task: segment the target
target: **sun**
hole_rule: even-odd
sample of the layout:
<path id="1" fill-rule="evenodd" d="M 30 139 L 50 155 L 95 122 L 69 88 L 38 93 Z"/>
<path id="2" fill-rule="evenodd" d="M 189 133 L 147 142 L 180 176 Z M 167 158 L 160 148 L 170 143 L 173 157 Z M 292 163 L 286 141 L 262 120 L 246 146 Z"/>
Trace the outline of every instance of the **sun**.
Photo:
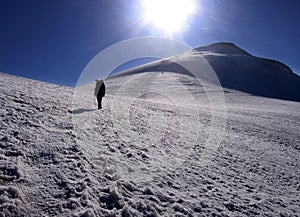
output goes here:
<path id="1" fill-rule="evenodd" d="M 144 23 L 152 23 L 155 27 L 159 28 L 168 33 L 174 33 L 180 31 L 185 24 L 188 17 L 195 12 L 195 0 L 142 0 L 142 3 L 144 11 Z"/>

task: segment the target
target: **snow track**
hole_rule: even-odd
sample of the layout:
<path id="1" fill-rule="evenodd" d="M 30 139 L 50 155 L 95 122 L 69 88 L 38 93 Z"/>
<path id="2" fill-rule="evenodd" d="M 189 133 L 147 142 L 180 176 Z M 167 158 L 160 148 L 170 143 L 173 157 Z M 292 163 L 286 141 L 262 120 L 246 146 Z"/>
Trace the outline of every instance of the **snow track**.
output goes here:
<path id="1" fill-rule="evenodd" d="M 219 90 L 205 82 L 200 83 L 190 76 L 164 72 L 166 73 L 146 73 L 110 79 L 106 80 L 107 94 L 103 101 L 103 110 L 95 110 L 93 99 L 93 84 L 74 89 L 7 75 L 0 73 L 0 101 L 1 105 L 0 148 L 0 216 L 298 216 L 300 212 L 300 135 L 300 118 L 299 103 L 253 96 L 228 89 L 224 90 L 226 102 L 226 119 L 224 123 L 224 108 L 216 102 L 216 108 L 213 112 L 203 85 L 208 85 L 206 89 L 213 93 Z M 207 142 L 212 128 L 222 138 L 219 145 L 208 152 Z M 211 154 L 204 164 L 202 159 L 207 157 L 207 153 Z"/>
<path id="2" fill-rule="evenodd" d="M 0 160 L 1 174 L 0 179 L 2 187 L 0 191 L 1 205 L 0 212 L 2 216 L 56 216 L 76 214 L 76 210 L 80 209 L 83 212 L 88 212 L 89 201 L 91 196 L 87 187 L 90 182 L 89 176 L 87 172 L 90 165 L 83 155 L 76 143 L 71 120 L 71 113 L 67 111 L 71 101 L 72 93 L 72 89 L 7 75 L 1 73 L 1 118 L 0 145 L 1 151 Z"/>

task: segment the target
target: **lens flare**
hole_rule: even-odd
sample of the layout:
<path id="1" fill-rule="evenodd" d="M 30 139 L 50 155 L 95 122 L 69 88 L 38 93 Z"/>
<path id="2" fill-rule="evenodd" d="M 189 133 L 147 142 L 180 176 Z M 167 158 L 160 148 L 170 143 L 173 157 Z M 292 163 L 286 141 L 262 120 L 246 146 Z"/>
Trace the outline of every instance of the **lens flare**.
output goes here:
<path id="1" fill-rule="evenodd" d="M 189 16 L 195 12 L 196 6 L 194 0 L 143 0 L 142 3 L 144 11 L 144 19 L 145 23 L 152 23 L 156 27 L 161 29 L 169 33 L 174 33 L 180 31 L 185 24 Z"/>

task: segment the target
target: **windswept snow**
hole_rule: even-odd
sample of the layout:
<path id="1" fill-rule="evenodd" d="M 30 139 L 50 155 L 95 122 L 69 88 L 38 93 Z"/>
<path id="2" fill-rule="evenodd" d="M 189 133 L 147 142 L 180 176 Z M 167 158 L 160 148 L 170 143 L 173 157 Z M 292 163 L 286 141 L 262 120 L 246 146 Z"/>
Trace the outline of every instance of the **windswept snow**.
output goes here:
<path id="1" fill-rule="evenodd" d="M 228 89 L 221 93 L 218 87 L 184 74 L 149 72 L 134 75 L 117 77 L 106 80 L 107 94 L 103 102 L 103 110 L 96 110 L 93 101 L 93 84 L 74 89 L 31 80 L 0 73 L 1 124 L 0 135 L 0 216 L 255 216 L 297 216 L 300 212 L 300 135 L 300 114 L 298 102 L 279 100 L 259 97 Z M 216 96 L 224 96 L 225 102 L 219 101 L 212 106 L 205 88 Z"/>

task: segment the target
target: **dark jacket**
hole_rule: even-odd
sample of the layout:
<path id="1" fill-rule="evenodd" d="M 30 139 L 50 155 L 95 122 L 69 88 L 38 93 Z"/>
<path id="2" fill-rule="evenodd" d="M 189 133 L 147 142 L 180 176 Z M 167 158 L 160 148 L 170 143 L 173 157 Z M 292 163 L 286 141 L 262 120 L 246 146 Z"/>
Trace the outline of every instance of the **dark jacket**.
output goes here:
<path id="1" fill-rule="evenodd" d="M 105 85 L 103 81 L 104 80 L 96 80 L 96 85 L 94 93 L 95 96 L 100 97 L 104 97 L 105 95 Z"/>

